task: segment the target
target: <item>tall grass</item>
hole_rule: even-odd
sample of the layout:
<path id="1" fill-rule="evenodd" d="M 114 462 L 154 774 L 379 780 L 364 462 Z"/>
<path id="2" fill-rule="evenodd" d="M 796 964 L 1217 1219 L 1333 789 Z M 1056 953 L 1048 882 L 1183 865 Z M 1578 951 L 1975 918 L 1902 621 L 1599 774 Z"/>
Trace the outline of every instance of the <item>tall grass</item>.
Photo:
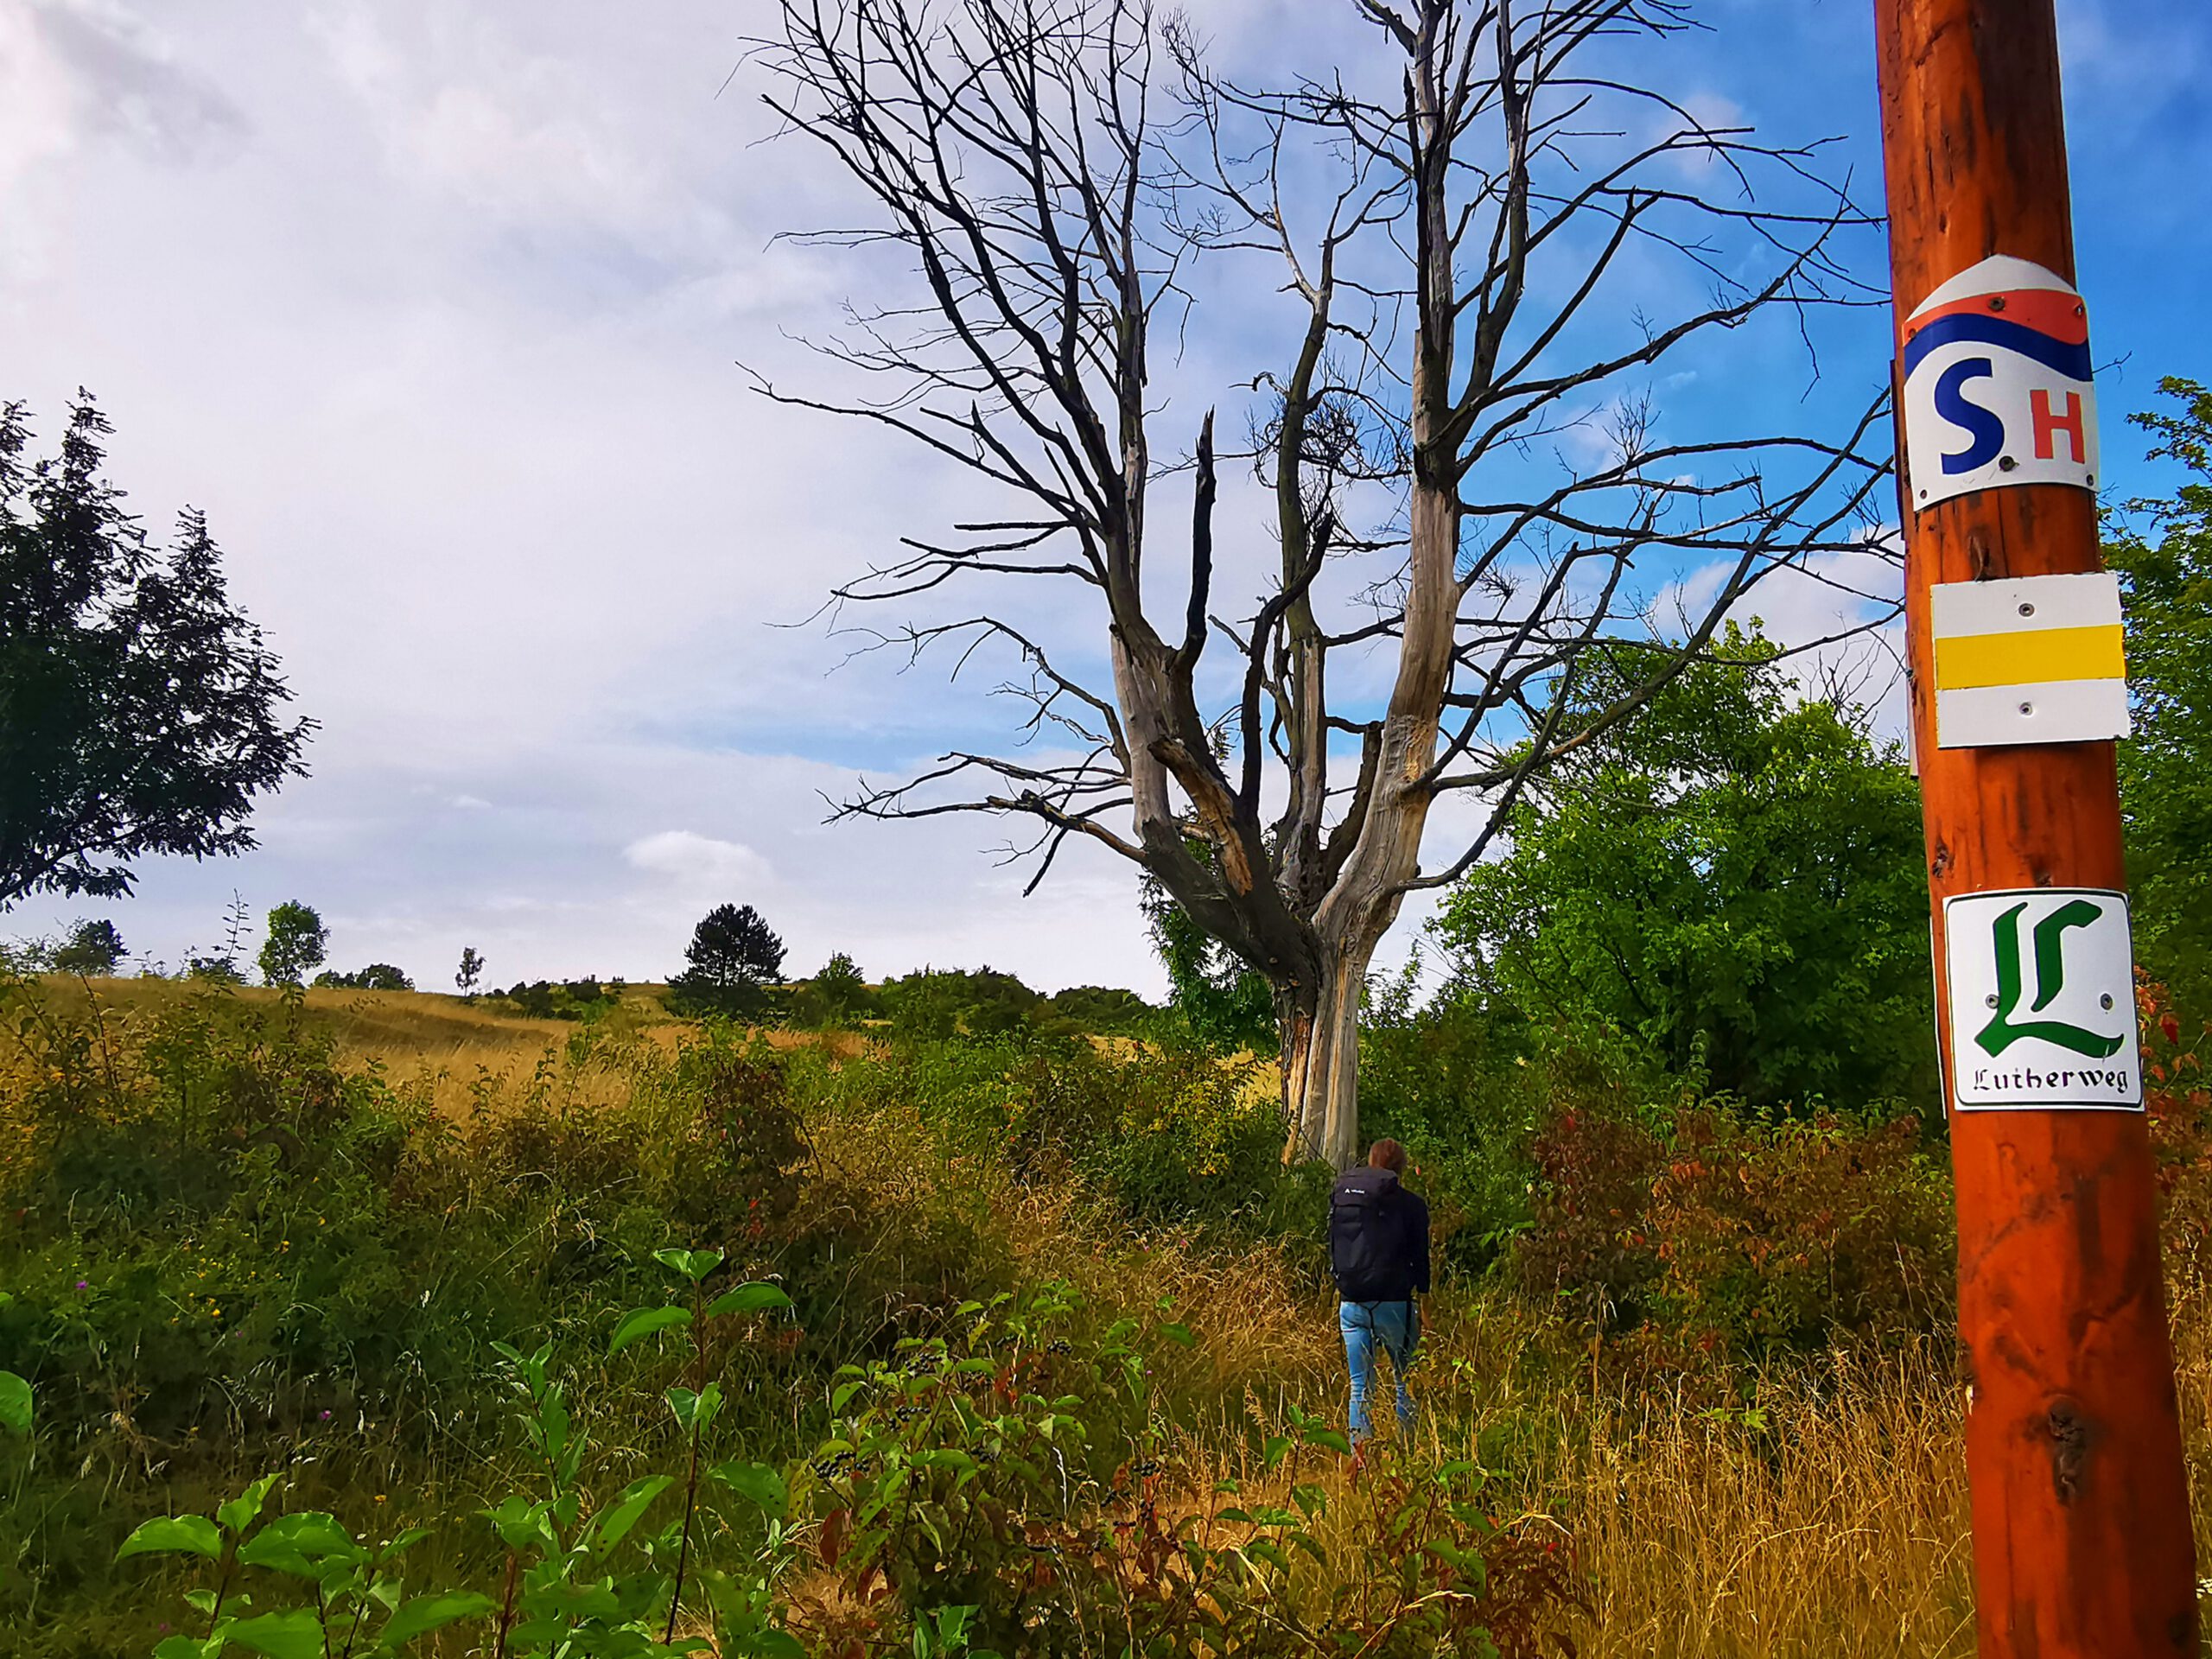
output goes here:
<path id="1" fill-rule="evenodd" d="M 1552 1530 L 1573 1553 L 1591 1610 L 1576 1632 L 1583 1659 L 1822 1659 L 1970 1654 L 1974 1634 L 1958 1387 L 1947 1341 L 1859 1345 L 1766 1366 L 1721 1361 L 1692 1377 L 1638 1366 L 1581 1327 L 1482 1281 L 1440 1286 L 1415 1374 L 1424 1454 L 1478 1462 L 1496 1518 Z M 1199 1506 L 1224 1477 L 1287 1495 L 1257 1450 L 1300 1414 L 1341 1414 L 1344 1364 L 1317 1240 L 1294 1225 L 1298 1192 L 1241 1208 L 1141 1222 L 1071 1166 L 1010 1156 L 906 1090 L 914 1075 L 848 1041 L 790 1051 L 804 1127 L 803 1201 L 817 1258 L 785 1263 L 810 1306 L 807 1352 L 748 1371 L 743 1411 L 749 1455 L 797 1456 L 820 1428 L 831 1368 L 939 1324 L 954 1299 L 985 1289 L 1065 1281 L 1104 1319 L 1128 1309 L 1179 1321 L 1196 1339 L 1156 1360 L 1176 1503 Z M 430 1182 L 452 1216 L 512 1214 L 505 1266 L 478 1260 L 494 1231 L 424 1232 L 414 1272 L 427 1307 L 443 1286 L 514 1274 L 514 1315 L 554 1321 L 579 1415 L 599 1436 L 594 1476 L 626 1481 L 671 1452 L 670 1426 L 639 1411 L 639 1357 L 603 1357 L 605 1320 L 634 1289 L 626 1264 L 653 1244 L 730 1233 L 731 1215 L 687 1208 L 681 1029 L 649 1021 L 597 1029 L 505 1019 L 443 999 L 346 992 L 308 999 L 346 1067 L 380 1066 L 411 1183 Z M 235 1378 L 220 1411 L 156 1431 L 131 1392 L 132 1355 L 101 1354 L 111 1408 L 73 1440 L 0 1465 L 0 1648 L 45 1656 L 143 1651 L 152 1615 L 143 1578 L 106 1570 L 117 1527 L 148 1514 L 197 1507 L 242 1472 L 289 1459 L 296 1503 L 372 1517 L 461 1513 L 517 1477 L 518 1452 L 499 1405 L 446 1381 L 394 1390 L 410 1412 L 382 1415 L 309 1379 L 292 1398 Z M 2189 1274 L 2175 1283 L 2183 1404 L 2196 1490 L 2212 1494 L 2212 1300 Z M 53 1083 L 54 1052 L 0 1038 L 0 1176 L 22 1183 L 25 1103 Z M 161 1020 L 173 988 L 103 986 L 108 1045 L 127 1048 Z M 54 1252 L 0 1228 L 0 1267 L 48 1287 L 78 1273 Z M 1328 1526 L 1357 1524 L 1351 1469 L 1326 1458 L 1299 1468 L 1338 1497 Z M 531 1341 L 532 1330 L 481 1328 L 480 1303 L 466 1339 Z M 234 1277 L 224 1288 L 243 1324 L 254 1288 Z M 2200 1548 L 2212 1544 L 2212 1507 L 2198 1503 Z"/>

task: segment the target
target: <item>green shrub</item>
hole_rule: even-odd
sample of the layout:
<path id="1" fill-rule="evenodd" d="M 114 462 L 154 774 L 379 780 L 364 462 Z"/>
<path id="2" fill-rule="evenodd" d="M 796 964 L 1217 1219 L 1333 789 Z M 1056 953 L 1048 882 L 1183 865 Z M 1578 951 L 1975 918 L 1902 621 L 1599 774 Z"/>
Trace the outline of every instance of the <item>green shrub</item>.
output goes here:
<path id="1" fill-rule="evenodd" d="M 1645 1346 L 1672 1363 L 1708 1353 L 1758 1356 L 1818 1349 L 1840 1335 L 1882 1340 L 1929 1332 L 1953 1315 L 1955 1236 L 1947 1166 L 1914 1121 L 1747 1121 L 1730 1109 L 1707 1106 L 1679 1113 L 1665 1133 L 1600 1110 L 1567 1111 L 1547 1124 L 1535 1145 L 1540 1182 L 1534 1224 L 1516 1243 L 1513 1276 L 1523 1293 L 1564 1301 L 1608 1330 L 1638 1327 Z"/>
<path id="2" fill-rule="evenodd" d="M 1936 1329 L 1955 1315 L 1955 1231 L 1948 1166 L 1910 1120 L 1850 1125 L 1833 1118 L 1750 1126 L 1711 1111 L 1689 1115 L 1678 1127 L 1634 1242 L 1654 1253 L 1661 1267 L 1650 1291 L 1651 1317 L 1680 1340 L 1751 1354 L 1817 1348 L 1839 1335 L 1886 1338 Z"/>
<path id="3" fill-rule="evenodd" d="M 1531 1147 L 1535 1186 L 1531 1224 L 1515 1240 L 1510 1268 L 1514 1283 L 1527 1296 L 1562 1302 L 1601 1329 L 1636 1324 L 1643 1314 L 1644 1289 L 1658 1268 L 1643 1223 L 1652 1182 L 1664 1158 L 1664 1141 L 1649 1128 L 1613 1113 L 1586 1106 L 1558 1113 L 1543 1124 Z"/>
<path id="4" fill-rule="evenodd" d="M 962 1033 L 985 1038 L 1022 1031 L 1041 997 L 1014 976 L 987 968 L 974 971 L 925 969 L 884 982 L 879 995 L 896 1035 L 909 1041 L 944 1040 Z"/>
<path id="5" fill-rule="evenodd" d="M 505 991 L 489 994 L 528 1018 L 583 1020 L 620 1001 L 620 982 L 604 983 L 588 976 L 577 981 L 519 982 Z"/>
<path id="6" fill-rule="evenodd" d="M 1069 1178 L 1130 1219 L 1150 1223 L 1220 1220 L 1257 1213 L 1273 1201 L 1283 1178 L 1280 1160 L 1283 1135 L 1279 1104 L 1252 1062 L 1230 1062 L 1192 1046 L 1049 1039 L 1022 1033 L 903 1042 L 808 1072 L 808 1084 L 830 1110 L 864 1111 L 892 1101 L 908 1102 L 964 1151 L 1003 1159 L 1019 1180 L 1046 1183 Z"/>
<path id="7" fill-rule="evenodd" d="M 1532 1150 L 1544 1098 L 1554 1082 L 1553 1068 L 1529 1059 L 1524 1024 L 1512 1010 L 1463 985 L 1448 986 L 1424 1007 L 1415 1006 L 1411 975 L 1381 983 L 1370 996 L 1361 1033 L 1360 1097 L 1363 1135 L 1398 1138 L 1408 1148 L 1417 1185 L 1432 1206 L 1433 1246 L 1440 1262 L 1467 1274 L 1488 1269 L 1529 1220 L 1535 1167 Z"/>

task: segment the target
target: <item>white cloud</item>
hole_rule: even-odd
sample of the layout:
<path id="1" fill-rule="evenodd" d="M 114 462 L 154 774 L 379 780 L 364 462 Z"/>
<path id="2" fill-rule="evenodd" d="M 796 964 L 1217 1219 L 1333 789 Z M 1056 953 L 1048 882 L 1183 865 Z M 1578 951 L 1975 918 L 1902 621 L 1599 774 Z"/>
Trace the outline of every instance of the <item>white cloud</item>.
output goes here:
<path id="1" fill-rule="evenodd" d="M 735 842 L 710 837 L 689 830 L 665 830 L 634 841 L 623 849 L 625 860 L 633 868 L 670 879 L 690 888 L 741 890 L 770 885 L 774 879 L 767 861 L 752 849 Z"/>

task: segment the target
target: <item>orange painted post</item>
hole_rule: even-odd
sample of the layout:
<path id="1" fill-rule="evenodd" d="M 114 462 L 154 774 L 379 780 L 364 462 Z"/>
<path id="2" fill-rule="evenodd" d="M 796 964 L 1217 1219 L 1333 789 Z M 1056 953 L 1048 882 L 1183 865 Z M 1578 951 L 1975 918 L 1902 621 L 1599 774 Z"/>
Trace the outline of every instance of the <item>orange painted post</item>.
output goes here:
<path id="1" fill-rule="evenodd" d="M 1875 0 L 1896 310 L 1911 704 L 1936 934 L 1937 1005 L 1958 1198 L 1960 1300 L 1980 1650 L 1986 1659 L 2129 1659 L 2198 1652 L 2194 1551 L 2158 1247 L 2152 1157 L 2140 1103 L 2113 736 L 2126 730 L 2114 590 L 2101 569 L 2094 493 L 2097 453 L 2085 310 L 2076 293 L 2052 0 Z"/>

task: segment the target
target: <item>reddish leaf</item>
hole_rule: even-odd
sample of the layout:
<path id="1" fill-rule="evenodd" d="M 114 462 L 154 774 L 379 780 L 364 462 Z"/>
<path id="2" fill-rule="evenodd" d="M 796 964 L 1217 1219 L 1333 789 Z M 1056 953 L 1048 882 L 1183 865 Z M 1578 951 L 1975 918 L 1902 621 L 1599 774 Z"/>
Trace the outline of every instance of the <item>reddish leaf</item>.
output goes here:
<path id="1" fill-rule="evenodd" d="M 823 1522 L 818 1548 L 823 1565 L 834 1568 L 850 1535 L 852 1523 L 849 1512 L 842 1508 L 832 1512 Z"/>

